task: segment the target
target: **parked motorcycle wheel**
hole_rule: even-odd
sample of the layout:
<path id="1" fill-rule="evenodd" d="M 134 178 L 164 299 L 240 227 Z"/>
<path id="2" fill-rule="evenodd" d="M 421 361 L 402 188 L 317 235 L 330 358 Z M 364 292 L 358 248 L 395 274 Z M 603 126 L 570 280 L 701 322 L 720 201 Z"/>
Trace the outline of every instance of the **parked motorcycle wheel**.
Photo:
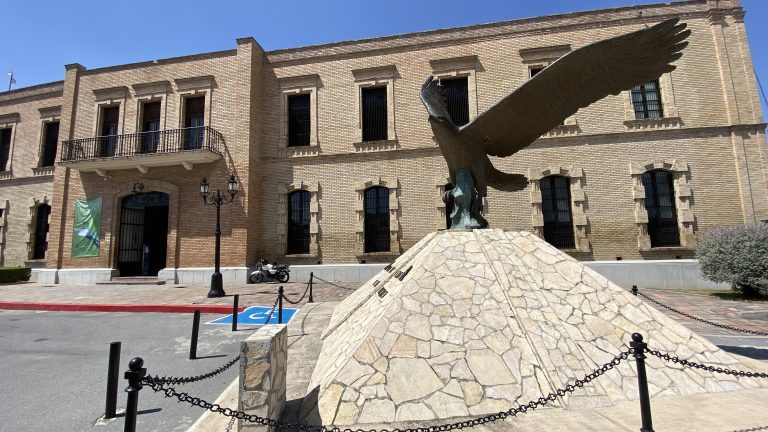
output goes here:
<path id="1" fill-rule="evenodd" d="M 280 283 L 284 283 L 288 282 L 289 278 L 289 273 L 284 271 L 279 271 L 281 272 L 278 272 L 277 278 Z"/>
<path id="2" fill-rule="evenodd" d="M 263 282 L 264 277 L 262 273 L 258 272 L 254 273 L 252 273 L 249 277 L 250 282 L 255 283 L 259 283 Z"/>

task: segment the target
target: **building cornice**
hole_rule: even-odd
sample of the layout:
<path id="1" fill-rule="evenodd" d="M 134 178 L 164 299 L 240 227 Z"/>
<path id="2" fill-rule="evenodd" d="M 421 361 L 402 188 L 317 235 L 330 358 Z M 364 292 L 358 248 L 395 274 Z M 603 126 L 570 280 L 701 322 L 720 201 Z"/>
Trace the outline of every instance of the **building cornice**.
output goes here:
<path id="1" fill-rule="evenodd" d="M 436 30 L 389 36 L 270 51 L 265 53 L 266 58 L 269 63 L 280 66 L 298 63 L 328 61 L 341 58 L 366 56 L 401 51 L 408 51 L 496 39 L 566 32 L 598 28 L 626 26 L 630 24 L 653 23 L 666 19 L 678 17 L 682 19 L 707 18 L 712 9 L 706 0 L 689 0 L 676 2 L 622 7 L 554 15 Z M 737 15 L 744 11 L 739 7 L 724 8 L 720 7 L 717 12 L 729 15 Z"/>

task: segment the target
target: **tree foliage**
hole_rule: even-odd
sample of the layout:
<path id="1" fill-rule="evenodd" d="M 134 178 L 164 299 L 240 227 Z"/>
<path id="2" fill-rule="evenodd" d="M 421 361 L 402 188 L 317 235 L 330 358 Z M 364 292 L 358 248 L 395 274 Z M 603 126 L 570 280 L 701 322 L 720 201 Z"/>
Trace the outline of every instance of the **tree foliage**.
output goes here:
<path id="1" fill-rule="evenodd" d="M 706 278 L 715 282 L 722 282 L 731 283 L 734 290 L 742 292 L 746 297 L 756 296 L 761 292 L 768 295 L 768 223 L 751 225 L 717 228 L 706 233 L 700 240 L 697 247 L 696 254 L 700 262 L 702 272 Z"/>

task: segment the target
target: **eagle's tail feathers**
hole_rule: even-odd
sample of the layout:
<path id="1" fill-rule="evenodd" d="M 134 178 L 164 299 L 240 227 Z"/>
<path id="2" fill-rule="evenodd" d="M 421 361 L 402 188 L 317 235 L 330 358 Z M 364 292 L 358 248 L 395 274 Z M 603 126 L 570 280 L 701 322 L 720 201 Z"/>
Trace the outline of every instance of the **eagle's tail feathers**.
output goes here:
<path id="1" fill-rule="evenodd" d="M 528 179 L 524 175 L 507 173 L 498 170 L 498 169 L 491 167 L 487 178 L 488 186 L 501 191 L 511 192 L 518 191 L 525 189 L 529 183 Z"/>

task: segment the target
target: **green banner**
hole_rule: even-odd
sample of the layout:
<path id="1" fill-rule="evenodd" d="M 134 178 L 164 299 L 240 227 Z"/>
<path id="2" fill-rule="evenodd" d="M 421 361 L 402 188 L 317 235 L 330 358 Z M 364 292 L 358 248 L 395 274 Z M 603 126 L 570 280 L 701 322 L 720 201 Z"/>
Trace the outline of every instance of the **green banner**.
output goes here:
<path id="1" fill-rule="evenodd" d="M 92 257 L 99 256 L 102 197 L 90 200 L 75 199 L 75 205 L 74 228 L 72 244 L 72 257 Z"/>

